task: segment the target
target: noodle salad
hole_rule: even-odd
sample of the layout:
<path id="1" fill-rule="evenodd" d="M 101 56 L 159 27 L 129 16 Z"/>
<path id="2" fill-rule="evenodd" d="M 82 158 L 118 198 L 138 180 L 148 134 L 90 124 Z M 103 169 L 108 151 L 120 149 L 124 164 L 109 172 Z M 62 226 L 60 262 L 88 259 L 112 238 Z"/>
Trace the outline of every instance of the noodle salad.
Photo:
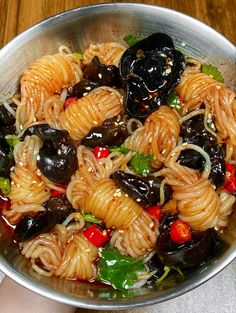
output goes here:
<path id="1" fill-rule="evenodd" d="M 160 286 L 170 277 L 179 280 L 183 279 L 185 271 L 199 266 L 211 257 L 234 209 L 236 190 L 236 104 L 235 93 L 224 84 L 224 79 L 217 68 L 186 56 L 174 47 L 173 41 L 167 34 L 155 33 L 144 39 L 138 39 L 132 35 L 126 37 L 122 44 L 117 42 L 92 44 L 84 52 L 72 52 L 67 46 L 61 46 L 56 54 L 43 56 L 28 67 L 21 75 L 19 93 L 0 102 L 0 202 L 3 219 L 12 227 L 12 237 L 18 244 L 20 253 L 29 260 L 30 266 L 41 275 L 74 280 L 99 281 L 120 290 L 140 287 L 151 283 Z"/>

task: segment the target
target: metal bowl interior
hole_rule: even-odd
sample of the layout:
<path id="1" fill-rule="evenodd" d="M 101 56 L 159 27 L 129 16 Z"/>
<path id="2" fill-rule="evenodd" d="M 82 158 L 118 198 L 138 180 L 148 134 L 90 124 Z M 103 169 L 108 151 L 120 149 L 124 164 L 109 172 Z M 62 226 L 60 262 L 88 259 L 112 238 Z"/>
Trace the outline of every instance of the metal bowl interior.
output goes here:
<path id="1" fill-rule="evenodd" d="M 218 67 L 221 71 L 227 84 L 232 88 L 236 87 L 236 47 L 214 30 L 194 19 L 180 13 L 164 8 L 139 4 L 113 3 L 78 8 L 52 17 L 34 26 L 14 39 L 0 51 L 0 100 L 13 94 L 17 91 L 20 74 L 36 59 L 46 54 L 56 53 L 60 45 L 66 45 L 75 50 L 83 50 L 90 43 L 104 42 L 121 40 L 125 34 L 133 33 L 147 35 L 157 32 L 165 32 L 173 38 L 176 46 L 187 55 L 195 57 L 206 63 L 210 63 Z M 177 286 L 163 290 L 144 288 L 122 292 L 116 291 L 109 287 L 95 286 L 91 284 L 40 276 L 31 269 L 28 262 L 19 254 L 17 247 L 8 235 L 8 231 L 4 223 L 0 220 L 0 269 L 13 279 L 24 286 L 40 294 L 61 302 L 84 308 L 101 309 L 122 309 L 158 303 L 180 295 L 198 286 L 216 274 L 232 261 L 236 256 L 236 215 L 231 220 L 229 225 L 225 231 L 225 239 L 228 243 L 222 251 L 209 261 L 187 276 L 185 280 Z"/>

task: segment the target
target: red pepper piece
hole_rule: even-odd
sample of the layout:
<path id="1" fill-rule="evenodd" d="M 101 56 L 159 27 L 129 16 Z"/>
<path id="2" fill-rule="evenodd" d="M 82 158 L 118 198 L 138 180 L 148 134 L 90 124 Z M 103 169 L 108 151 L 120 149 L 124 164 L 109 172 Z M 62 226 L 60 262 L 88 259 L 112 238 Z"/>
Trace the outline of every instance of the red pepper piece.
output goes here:
<path id="1" fill-rule="evenodd" d="M 93 153 L 96 159 L 105 158 L 110 154 L 110 150 L 106 148 L 102 147 L 96 146 L 93 151 Z"/>
<path id="2" fill-rule="evenodd" d="M 52 198 L 53 197 L 57 197 L 65 193 L 66 189 L 67 189 L 67 185 L 60 185 L 59 187 L 63 189 L 64 189 L 64 191 L 52 190 L 51 193 Z"/>
<path id="3" fill-rule="evenodd" d="M 0 196 L 0 213 L 2 210 L 9 211 L 11 207 L 11 202 L 9 198 L 3 197 L 1 194 Z"/>
<path id="4" fill-rule="evenodd" d="M 177 220 L 173 222 L 170 227 L 170 237 L 173 242 L 180 244 L 190 241 L 192 238 L 192 233 L 191 229 L 188 224 L 181 220 Z"/>
<path id="5" fill-rule="evenodd" d="M 110 238 L 109 236 L 109 232 L 106 230 L 102 231 L 94 224 L 92 224 L 84 231 L 84 235 L 88 241 L 89 241 L 98 248 L 103 246 Z"/>
<path id="6" fill-rule="evenodd" d="M 231 193 L 235 193 L 236 191 L 236 168 L 233 164 L 229 163 L 226 163 L 226 178 L 223 187 L 225 189 L 229 192 Z"/>
<path id="7" fill-rule="evenodd" d="M 75 97 L 70 97 L 68 98 L 67 98 L 64 104 L 64 108 L 66 109 L 69 105 L 77 101 L 77 98 Z"/>
<path id="8" fill-rule="evenodd" d="M 158 220 L 160 220 L 161 219 L 163 214 L 162 211 L 162 207 L 159 205 L 155 205 L 157 206 L 151 206 L 147 208 L 146 209 L 147 213 L 153 217 L 154 218 Z"/>

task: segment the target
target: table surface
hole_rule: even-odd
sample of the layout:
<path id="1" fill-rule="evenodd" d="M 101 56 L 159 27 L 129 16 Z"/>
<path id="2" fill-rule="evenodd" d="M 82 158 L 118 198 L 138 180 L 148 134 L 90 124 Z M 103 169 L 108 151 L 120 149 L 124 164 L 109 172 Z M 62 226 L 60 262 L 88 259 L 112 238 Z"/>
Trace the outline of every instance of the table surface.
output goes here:
<path id="1" fill-rule="evenodd" d="M 198 313 L 202 312 L 213 313 L 231 313 L 235 312 L 236 296 L 236 260 L 219 274 L 208 282 L 194 290 L 182 296 L 164 303 L 157 305 L 135 310 L 131 312 L 138 313 L 145 312 L 149 313 L 154 312 L 162 313 L 167 312 L 185 312 Z M 39 0 L 35 1 L 29 0 L 0 0 L 0 48 L 17 35 L 34 24 L 48 17 L 63 11 L 83 5 L 108 2 L 116 2 L 114 1 L 94 1 L 58 0 Z M 236 0 L 158 0 L 144 1 L 131 1 L 158 5 L 167 7 L 187 14 L 202 21 L 215 29 L 236 45 Z M 78 310 L 79 312 L 90 312 L 86 310 Z"/>

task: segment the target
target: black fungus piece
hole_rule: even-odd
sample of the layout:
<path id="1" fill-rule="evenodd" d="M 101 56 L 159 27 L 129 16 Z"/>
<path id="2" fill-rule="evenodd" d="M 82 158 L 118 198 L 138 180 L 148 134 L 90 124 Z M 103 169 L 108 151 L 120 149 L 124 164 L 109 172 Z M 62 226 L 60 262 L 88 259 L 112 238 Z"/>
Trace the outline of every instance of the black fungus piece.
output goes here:
<path id="1" fill-rule="evenodd" d="M 73 144 L 60 142 L 58 141 L 49 140 L 44 142 L 43 146 L 39 152 L 39 157 L 37 163 L 38 168 L 39 168 L 43 175 L 53 182 L 60 184 L 68 183 L 71 177 L 77 168 L 77 152 L 76 148 Z"/>
<path id="2" fill-rule="evenodd" d="M 9 158 L 9 154 L 10 150 L 9 146 L 4 138 L 0 138 L 0 177 L 10 178 L 10 170 L 14 164 L 14 159 Z"/>
<path id="3" fill-rule="evenodd" d="M 70 92 L 70 96 L 78 98 L 78 99 L 84 96 L 91 91 L 96 88 L 99 87 L 99 83 L 98 82 L 94 82 L 90 80 L 86 79 L 83 80 L 73 86 L 73 89 L 71 93 Z"/>
<path id="4" fill-rule="evenodd" d="M 207 131 L 204 126 L 204 115 L 197 115 L 188 120 L 181 125 L 181 130 L 180 135 L 183 139 L 183 141 L 200 146 L 205 151 L 209 154 L 211 162 L 211 171 L 209 176 L 209 180 L 217 187 L 220 187 L 224 183 L 226 170 L 225 165 L 225 161 L 224 159 L 225 155 L 224 150 L 222 146 L 218 145 L 217 140 L 214 136 Z M 201 154 L 196 151 L 192 150 L 185 150 L 181 152 L 179 159 L 180 164 L 200 171 L 204 171 L 205 160 Z"/>
<path id="5" fill-rule="evenodd" d="M 160 186 L 162 179 L 159 177 L 148 176 L 146 177 L 141 177 L 136 175 L 124 173 L 123 171 L 117 171 L 112 174 L 112 178 L 119 187 L 126 193 L 139 203 L 141 206 L 146 207 L 152 206 L 158 204 L 160 201 Z M 172 196 L 172 190 L 169 185 L 165 184 L 164 190 L 165 198 L 165 202 L 169 201 Z"/>
<path id="6" fill-rule="evenodd" d="M 50 125 L 46 124 L 35 124 L 37 125 L 33 125 L 26 129 L 20 139 L 23 140 L 24 140 L 27 135 L 31 136 L 32 135 L 37 135 L 40 139 L 44 141 L 46 140 L 50 140 L 64 142 L 70 142 L 70 137 L 68 131 L 64 130 L 59 130 L 51 127 Z"/>
<path id="7" fill-rule="evenodd" d="M 157 253 L 162 262 L 166 265 L 171 267 L 172 266 L 180 268 L 189 268 L 194 267 L 200 265 L 204 261 L 210 256 L 212 255 L 214 247 L 213 233 L 215 232 L 212 228 L 202 232 L 198 231 L 193 231 L 192 236 L 192 240 L 186 243 L 182 244 L 176 244 L 171 241 L 169 227 L 167 227 L 161 230 L 160 234 L 157 240 Z"/>
<path id="8" fill-rule="evenodd" d="M 90 131 L 83 139 L 81 143 L 82 144 L 89 147 L 93 148 L 96 146 L 108 146 L 121 145 L 124 141 L 129 135 L 127 128 L 127 117 L 126 117 L 117 116 L 112 118 L 105 120 L 102 126 L 94 127 L 90 130 Z"/>
<path id="9" fill-rule="evenodd" d="M 84 78 L 99 84 L 99 86 L 107 86 L 120 88 L 121 86 L 121 81 L 118 67 L 114 66 L 116 65 L 112 65 L 106 66 L 105 64 L 101 64 L 99 58 L 96 56 L 94 56 L 91 62 L 86 68 L 84 72 Z"/>
<path id="10" fill-rule="evenodd" d="M 126 84 L 126 91 L 125 104 L 128 115 L 142 119 L 148 116 L 152 112 L 159 108 L 165 101 L 168 94 L 179 82 L 181 73 L 183 72 L 185 63 L 183 54 L 174 48 L 173 41 L 168 35 L 161 33 L 156 33 L 140 41 L 126 50 L 121 58 L 119 66 L 121 76 Z"/>
<path id="11" fill-rule="evenodd" d="M 45 207 L 45 212 L 40 213 L 36 216 L 24 215 L 16 226 L 14 233 L 14 239 L 18 242 L 22 242 L 33 238 L 41 233 L 50 231 L 56 224 L 61 223 L 65 220 L 68 215 L 74 211 L 70 203 L 64 195 L 59 197 L 52 198 L 46 202 Z"/>
<path id="12" fill-rule="evenodd" d="M 3 106 L 5 105 L 0 105 L 0 138 L 4 138 L 6 135 L 15 133 L 15 117 Z M 9 105 L 14 109 L 14 105 L 13 104 Z"/>
<path id="13" fill-rule="evenodd" d="M 29 127 L 22 135 L 21 140 L 25 138 L 28 135 L 36 135 L 43 141 L 43 145 L 39 152 L 39 157 L 37 161 L 37 165 L 43 175 L 53 182 L 61 184 L 67 183 L 77 168 L 77 163 L 76 148 L 73 144 L 68 132 L 65 130 L 59 130 L 51 127 L 47 124 L 38 124 Z"/>

